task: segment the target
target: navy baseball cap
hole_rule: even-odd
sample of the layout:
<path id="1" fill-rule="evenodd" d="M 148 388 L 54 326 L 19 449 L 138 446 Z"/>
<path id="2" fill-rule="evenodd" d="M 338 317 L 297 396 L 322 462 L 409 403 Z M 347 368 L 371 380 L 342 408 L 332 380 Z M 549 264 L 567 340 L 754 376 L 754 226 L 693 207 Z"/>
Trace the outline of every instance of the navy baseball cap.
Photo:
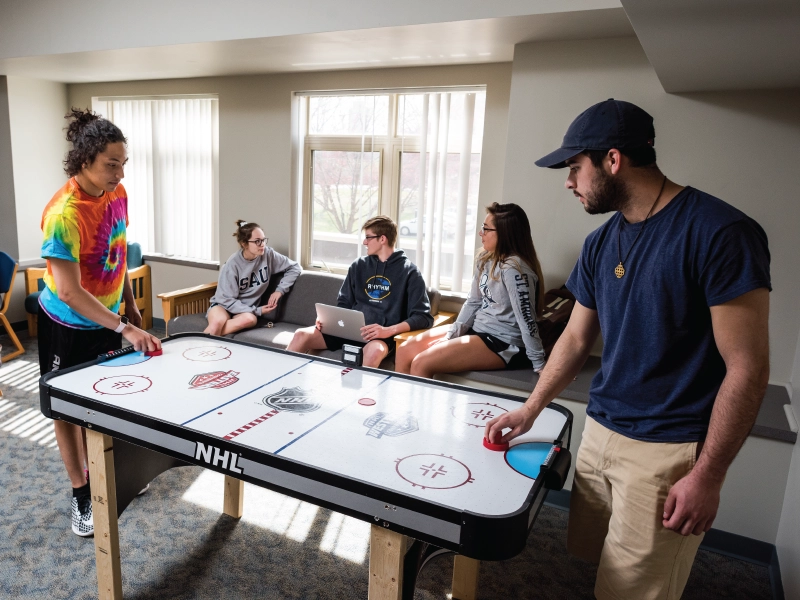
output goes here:
<path id="1" fill-rule="evenodd" d="M 567 160 L 586 150 L 599 150 L 653 147 L 655 135 L 652 116 L 634 104 L 612 98 L 594 105 L 584 111 L 570 125 L 563 139 L 561 147 L 535 162 L 538 167 L 565 168 Z"/>

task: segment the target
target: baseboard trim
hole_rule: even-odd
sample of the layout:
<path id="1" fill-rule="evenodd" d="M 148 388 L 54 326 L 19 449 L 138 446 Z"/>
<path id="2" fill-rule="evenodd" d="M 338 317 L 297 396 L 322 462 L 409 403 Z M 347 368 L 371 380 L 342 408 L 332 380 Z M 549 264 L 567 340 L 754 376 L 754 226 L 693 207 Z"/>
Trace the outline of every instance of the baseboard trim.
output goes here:
<path id="1" fill-rule="evenodd" d="M 773 600 L 785 600 L 777 552 L 775 545 L 736 534 L 712 528 L 706 534 L 699 548 L 747 562 L 767 567 L 769 572 L 772 596 Z M 554 491 L 550 490 L 544 504 L 556 509 L 569 511 L 570 499 L 570 490 Z"/>

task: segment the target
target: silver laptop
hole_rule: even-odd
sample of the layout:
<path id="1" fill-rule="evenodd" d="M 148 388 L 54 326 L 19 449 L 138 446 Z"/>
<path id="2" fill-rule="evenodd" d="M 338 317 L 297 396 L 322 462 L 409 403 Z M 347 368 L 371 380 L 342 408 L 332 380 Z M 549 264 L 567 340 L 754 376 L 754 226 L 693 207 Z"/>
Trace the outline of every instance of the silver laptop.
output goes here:
<path id="1" fill-rule="evenodd" d="M 359 311 L 337 307 L 320 303 L 316 303 L 317 318 L 322 324 L 322 332 L 328 335 L 332 335 L 353 341 L 364 342 L 360 330 L 365 326 L 364 315 Z"/>

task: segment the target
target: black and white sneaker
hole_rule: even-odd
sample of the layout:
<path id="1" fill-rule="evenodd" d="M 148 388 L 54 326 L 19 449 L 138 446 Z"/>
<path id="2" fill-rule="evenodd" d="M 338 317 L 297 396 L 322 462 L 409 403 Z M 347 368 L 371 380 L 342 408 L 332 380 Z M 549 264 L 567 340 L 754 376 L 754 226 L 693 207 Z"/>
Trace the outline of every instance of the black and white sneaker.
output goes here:
<path id="1" fill-rule="evenodd" d="M 91 496 L 72 497 L 72 530 L 77 536 L 86 537 L 92 536 L 94 532 Z"/>

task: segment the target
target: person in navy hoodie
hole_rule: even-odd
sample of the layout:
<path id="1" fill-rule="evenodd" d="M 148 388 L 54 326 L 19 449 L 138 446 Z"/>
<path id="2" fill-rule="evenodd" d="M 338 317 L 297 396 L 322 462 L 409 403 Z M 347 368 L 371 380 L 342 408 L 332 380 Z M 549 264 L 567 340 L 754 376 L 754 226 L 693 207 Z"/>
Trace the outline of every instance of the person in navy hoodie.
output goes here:
<path id="1" fill-rule="evenodd" d="M 407 331 L 431 328 L 433 322 L 425 282 L 419 270 L 401 250 L 396 250 L 397 226 L 390 217 L 378 216 L 368 220 L 362 227 L 367 255 L 359 258 L 352 263 L 339 292 L 337 303 L 339 307 L 361 311 L 364 315 L 366 325 L 361 331 L 363 342 L 354 342 L 324 332 L 319 321 L 313 326 L 296 330 L 287 350 L 304 353 L 310 350 L 340 350 L 343 344 L 363 345 L 363 366 L 376 367 L 395 349 L 394 336 Z"/>

